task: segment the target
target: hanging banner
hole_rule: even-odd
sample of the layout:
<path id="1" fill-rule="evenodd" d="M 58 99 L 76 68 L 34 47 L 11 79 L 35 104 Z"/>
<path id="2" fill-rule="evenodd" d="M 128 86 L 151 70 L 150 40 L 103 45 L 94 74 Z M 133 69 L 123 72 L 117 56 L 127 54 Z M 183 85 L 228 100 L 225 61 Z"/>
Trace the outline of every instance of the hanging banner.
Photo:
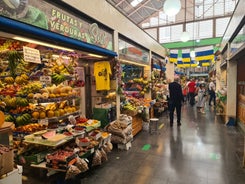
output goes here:
<path id="1" fill-rule="evenodd" d="M 175 63 L 177 63 L 178 59 L 177 60 L 178 56 L 178 50 L 170 50 L 170 54 L 169 61 Z"/>
<path id="2" fill-rule="evenodd" d="M 214 58 L 214 51 L 213 46 L 207 46 L 205 47 L 200 47 L 195 49 L 196 57 L 195 56 L 196 61 L 211 60 L 215 59 Z"/>
<path id="3" fill-rule="evenodd" d="M 190 49 L 186 49 L 182 50 L 182 59 L 183 63 L 185 63 L 189 62 L 189 64 L 191 60 L 190 55 Z"/>
<path id="4" fill-rule="evenodd" d="M 113 50 L 112 41 L 112 33 L 98 25 L 97 23 L 89 21 L 80 15 L 75 14 L 71 12 L 66 11 L 56 5 L 47 2 L 43 0 L 24 0 L 14 1 L 6 0 L 0 2 L 0 15 L 13 19 L 47 30 L 72 38 L 108 49 L 109 50 Z"/>

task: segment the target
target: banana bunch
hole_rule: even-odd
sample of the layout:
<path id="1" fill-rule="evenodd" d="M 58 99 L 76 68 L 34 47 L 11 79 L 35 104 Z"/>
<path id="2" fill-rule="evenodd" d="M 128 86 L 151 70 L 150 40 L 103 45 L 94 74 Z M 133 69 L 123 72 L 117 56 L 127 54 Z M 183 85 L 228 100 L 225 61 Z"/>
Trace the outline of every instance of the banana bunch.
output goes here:
<path id="1" fill-rule="evenodd" d="M 38 81 L 34 81 L 36 82 L 29 83 L 21 88 L 17 93 L 17 94 L 22 96 L 26 95 L 30 93 L 38 93 L 43 87 L 42 83 Z"/>
<path id="2" fill-rule="evenodd" d="M 13 51 L 9 51 L 8 54 L 8 59 L 7 57 L 8 62 L 8 66 L 10 73 L 11 77 L 15 78 L 17 75 L 18 69 L 20 68 L 19 65 L 22 65 L 23 61 L 23 54 L 21 54 L 21 53 L 14 50 Z"/>
<path id="3" fill-rule="evenodd" d="M 66 105 L 67 107 L 67 101 L 66 100 L 61 102 L 60 101 L 59 108 L 60 109 L 64 109 L 65 107 Z"/>
<path id="4" fill-rule="evenodd" d="M 64 74 L 60 74 L 54 73 L 54 75 L 53 73 L 51 77 L 52 79 L 52 83 L 56 84 L 57 85 L 65 81 L 66 80 L 66 76 Z"/>
<path id="5" fill-rule="evenodd" d="M 11 115 L 7 114 L 9 115 L 5 115 L 5 121 L 8 122 L 15 122 L 15 118 Z"/>
<path id="6" fill-rule="evenodd" d="M 136 110 L 136 107 L 131 104 L 132 103 L 128 103 L 124 105 L 123 108 L 123 109 L 128 110 L 133 110 L 131 111 Z"/>
<path id="7" fill-rule="evenodd" d="M 27 84 L 29 79 L 29 78 L 26 74 L 22 74 L 22 75 L 16 77 L 15 79 L 15 83 L 20 85 Z"/>
<path id="8" fill-rule="evenodd" d="M 17 97 L 16 100 L 16 105 L 20 107 L 24 107 L 29 105 L 29 101 L 25 98 Z"/>
<path id="9" fill-rule="evenodd" d="M 5 103 L 7 107 L 16 108 L 17 106 L 16 101 L 16 97 L 13 97 L 13 98 L 8 95 L 6 97 L 2 99 L 4 103 Z"/>
<path id="10" fill-rule="evenodd" d="M 32 116 L 30 114 L 26 113 L 22 115 L 21 115 L 16 118 L 16 125 L 19 126 L 29 124 L 31 121 Z"/>
<path id="11" fill-rule="evenodd" d="M 58 108 L 58 104 L 56 103 L 51 103 L 53 104 L 48 104 L 45 108 L 46 111 L 50 111 L 48 110 L 54 111 Z"/>
<path id="12" fill-rule="evenodd" d="M 14 84 L 15 80 L 13 77 L 5 77 L 4 80 L 5 83 L 10 84 Z"/>
<path id="13" fill-rule="evenodd" d="M 0 81 L 0 88 L 4 88 L 4 83 L 3 85 L 2 81 Z"/>

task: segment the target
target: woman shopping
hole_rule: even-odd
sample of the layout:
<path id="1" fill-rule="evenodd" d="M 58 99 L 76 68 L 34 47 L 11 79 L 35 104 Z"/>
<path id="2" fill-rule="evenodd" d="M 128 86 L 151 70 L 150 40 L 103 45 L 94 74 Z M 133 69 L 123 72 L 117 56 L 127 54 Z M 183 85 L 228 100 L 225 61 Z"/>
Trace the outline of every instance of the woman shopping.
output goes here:
<path id="1" fill-rule="evenodd" d="M 206 92 L 205 85 L 203 82 L 202 85 L 201 83 L 197 89 L 197 97 L 196 95 L 197 102 L 196 107 L 198 108 L 198 112 L 205 113 L 205 109 L 204 111 L 205 107 L 206 97 Z"/>

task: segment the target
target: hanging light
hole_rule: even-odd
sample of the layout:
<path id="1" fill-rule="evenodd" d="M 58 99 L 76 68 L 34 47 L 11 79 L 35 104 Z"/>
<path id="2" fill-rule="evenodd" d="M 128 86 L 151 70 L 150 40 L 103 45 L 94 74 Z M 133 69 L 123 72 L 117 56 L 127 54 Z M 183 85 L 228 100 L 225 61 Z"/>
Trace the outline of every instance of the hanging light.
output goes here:
<path id="1" fill-rule="evenodd" d="M 168 15 L 169 16 L 174 16 L 179 12 L 181 8 L 181 4 L 180 0 L 166 0 L 163 6 L 164 13 Z"/>
<path id="2" fill-rule="evenodd" d="M 186 42 L 189 41 L 190 37 L 190 35 L 186 30 L 186 6 L 187 8 L 186 4 L 186 0 L 185 1 L 185 5 L 184 9 L 185 7 L 184 14 L 184 22 L 183 27 L 184 25 L 184 31 L 182 33 L 180 38 L 182 42 Z"/>
<path id="3" fill-rule="evenodd" d="M 190 39 L 190 35 L 187 31 L 183 31 L 185 32 L 182 32 L 181 36 L 181 40 L 182 42 L 186 42 Z"/>
<path id="4" fill-rule="evenodd" d="M 190 57 L 193 58 L 195 58 L 195 51 L 193 49 L 190 53 Z"/>

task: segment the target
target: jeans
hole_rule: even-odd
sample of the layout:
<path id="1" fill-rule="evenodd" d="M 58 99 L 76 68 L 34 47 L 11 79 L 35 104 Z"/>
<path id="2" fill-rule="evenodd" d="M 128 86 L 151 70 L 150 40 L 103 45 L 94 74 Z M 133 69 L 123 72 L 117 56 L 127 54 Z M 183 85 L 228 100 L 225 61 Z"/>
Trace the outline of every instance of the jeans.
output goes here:
<path id="1" fill-rule="evenodd" d="M 213 104 L 216 105 L 216 96 L 215 91 L 211 91 L 209 92 L 210 96 L 209 101 L 209 105 L 211 105 L 211 103 L 213 100 Z"/>
<path id="2" fill-rule="evenodd" d="M 195 97 L 194 99 L 195 95 L 194 92 L 190 92 L 189 94 L 190 100 L 189 102 L 192 107 L 195 103 Z"/>
<path id="3" fill-rule="evenodd" d="M 171 126 L 173 124 L 174 116 L 174 111 L 176 108 L 177 118 L 177 123 L 180 123 L 181 117 L 181 101 L 180 103 L 170 102 L 169 103 L 169 110 L 170 118 L 170 122 Z"/>

